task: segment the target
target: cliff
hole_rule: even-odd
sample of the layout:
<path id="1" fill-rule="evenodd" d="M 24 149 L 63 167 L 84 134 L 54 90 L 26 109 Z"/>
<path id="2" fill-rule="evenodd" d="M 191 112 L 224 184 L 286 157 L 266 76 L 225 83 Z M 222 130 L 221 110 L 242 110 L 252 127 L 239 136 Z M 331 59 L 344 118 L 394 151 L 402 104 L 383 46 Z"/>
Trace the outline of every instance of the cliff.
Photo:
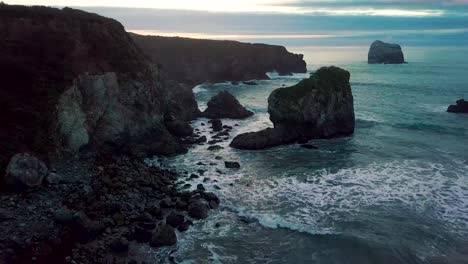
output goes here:
<path id="1" fill-rule="evenodd" d="M 65 153 L 76 154 L 87 149 L 127 148 L 126 151 L 145 152 L 168 154 L 184 151 L 179 142 L 166 129 L 163 122 L 165 115 L 172 115 L 179 119 L 188 120 L 197 116 L 198 110 L 191 90 L 169 81 L 155 64 L 148 60 L 119 22 L 93 14 L 68 8 L 60 9 L 41 7 L 32 7 L 0 5 L 0 71 L 2 75 L 0 82 L 0 170 L 4 168 L 8 159 L 16 152 L 33 152 L 47 156 L 52 153 L 61 154 Z"/>
<path id="2" fill-rule="evenodd" d="M 289 75 L 293 73 L 302 73 L 306 72 L 306 64 L 303 59 L 303 55 L 289 53 L 284 47 L 271 45 L 243 43 L 234 41 L 225 41 L 194 39 L 174 37 L 144 36 L 132 34 L 131 35 L 135 41 L 150 58 L 161 65 L 163 70 L 168 73 L 168 78 L 190 84 L 199 84 L 205 82 L 242 81 L 256 79 L 268 79 L 267 72 L 277 71 L 280 75 Z"/>

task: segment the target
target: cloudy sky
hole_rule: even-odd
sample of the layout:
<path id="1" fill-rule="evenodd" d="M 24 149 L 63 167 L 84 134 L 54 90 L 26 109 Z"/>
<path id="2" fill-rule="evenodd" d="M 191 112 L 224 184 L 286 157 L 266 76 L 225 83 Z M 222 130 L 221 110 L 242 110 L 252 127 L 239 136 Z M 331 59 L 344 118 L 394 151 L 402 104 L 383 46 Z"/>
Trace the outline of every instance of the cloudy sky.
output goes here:
<path id="1" fill-rule="evenodd" d="M 397 42 L 407 46 L 468 46 L 468 0 L 295 0 L 163 0 L 74 0 L 19 0 L 15 1 L 3 0 L 9 4 L 64 6 L 76 7 L 114 18 L 123 23 L 127 30 L 147 34 L 188 36 L 201 38 L 232 39 L 253 42 L 262 42 L 292 46 L 364 46 L 376 39 Z"/>

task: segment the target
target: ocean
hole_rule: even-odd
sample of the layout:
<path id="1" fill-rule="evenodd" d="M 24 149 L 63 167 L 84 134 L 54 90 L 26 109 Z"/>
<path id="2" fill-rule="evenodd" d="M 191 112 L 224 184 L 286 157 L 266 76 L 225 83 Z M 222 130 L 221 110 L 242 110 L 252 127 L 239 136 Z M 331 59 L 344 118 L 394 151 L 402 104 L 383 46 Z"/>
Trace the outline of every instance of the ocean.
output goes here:
<path id="1" fill-rule="evenodd" d="M 211 212 L 208 219 L 196 222 L 188 232 L 178 235 L 179 242 L 175 251 L 167 248 L 154 253 L 155 259 L 170 255 L 179 263 L 354 263 L 358 264 L 405 263 L 468 263 L 468 115 L 446 113 L 448 105 L 463 97 L 468 98 L 468 49 L 447 47 L 429 48 L 413 47 L 404 49 L 407 65 L 370 65 L 366 63 L 368 47 L 346 47 L 334 48 L 312 47 L 289 47 L 292 51 L 305 54 L 309 73 L 290 76 L 280 76 L 270 72 L 271 80 L 259 81 L 257 86 L 235 85 L 228 83 L 198 85 L 194 90 L 201 110 L 205 109 L 208 100 L 220 91 L 227 90 L 236 96 L 243 105 L 256 113 L 253 117 L 243 120 L 223 120 L 224 124 L 233 126 L 230 140 L 219 144 L 225 148 L 217 152 L 207 151 L 207 145 L 195 146 L 186 155 L 147 161 L 181 171 L 195 172 L 200 169 L 207 170 L 201 178 L 190 181 L 193 189 L 200 183 L 221 198 L 221 209 Z M 294 85 L 320 67 L 335 65 L 350 71 L 356 118 L 356 128 L 353 137 L 311 141 L 318 149 L 312 150 L 293 145 L 258 151 L 243 151 L 227 147 L 235 135 L 272 126 L 267 111 L 267 98 L 271 91 L 284 85 Z M 205 119 L 199 119 L 191 124 L 210 139 L 212 135 Z M 242 169 L 232 170 L 224 168 L 224 160 L 240 162 Z M 207 165 L 195 165 L 200 162 Z"/>

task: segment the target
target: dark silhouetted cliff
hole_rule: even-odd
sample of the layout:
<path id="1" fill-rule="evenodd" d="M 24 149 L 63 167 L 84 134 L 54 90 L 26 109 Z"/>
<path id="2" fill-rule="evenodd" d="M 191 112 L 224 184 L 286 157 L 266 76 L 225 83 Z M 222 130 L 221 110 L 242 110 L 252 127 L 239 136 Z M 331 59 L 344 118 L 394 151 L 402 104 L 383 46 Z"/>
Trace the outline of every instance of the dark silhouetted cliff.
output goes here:
<path id="1" fill-rule="evenodd" d="M 207 40 L 172 37 L 146 36 L 131 34 L 132 37 L 148 56 L 161 65 L 163 69 L 171 79 L 190 84 L 196 84 L 208 82 L 239 81 L 257 79 L 269 79 L 265 73 L 275 71 L 282 75 L 288 75 L 294 73 L 302 73 L 306 72 L 306 64 L 303 59 L 303 55 L 289 53 L 284 47 L 271 45 L 243 43 L 234 41 L 227 41 Z"/>

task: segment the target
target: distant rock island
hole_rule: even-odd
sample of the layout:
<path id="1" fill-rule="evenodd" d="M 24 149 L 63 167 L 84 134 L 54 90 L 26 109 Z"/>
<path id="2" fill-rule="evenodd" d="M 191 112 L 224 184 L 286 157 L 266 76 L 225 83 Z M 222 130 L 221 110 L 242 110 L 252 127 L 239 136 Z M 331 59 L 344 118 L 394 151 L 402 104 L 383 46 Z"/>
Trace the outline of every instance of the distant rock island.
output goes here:
<path id="1" fill-rule="evenodd" d="M 461 99 L 456 101 L 456 105 L 450 105 L 447 110 L 447 112 L 454 113 L 468 113 L 468 101 L 463 100 L 465 99 Z"/>
<path id="2" fill-rule="evenodd" d="M 235 41 L 226 41 L 194 39 L 175 37 L 145 36 L 130 34 L 136 43 L 143 51 L 147 55 L 154 61 L 161 65 L 163 70 L 167 73 L 169 79 L 189 84 L 200 84 L 206 82 L 214 83 L 228 81 L 247 81 L 257 79 L 268 79 L 266 73 L 275 71 L 282 75 L 289 75 L 293 73 L 304 73 L 307 71 L 305 62 L 302 54 L 294 54 L 287 51 L 285 47 L 272 45 L 243 43 Z"/>
<path id="3" fill-rule="evenodd" d="M 379 40 L 375 40 L 371 45 L 368 55 L 368 64 L 401 64 L 405 63 L 404 56 L 400 45 L 396 44 L 391 44 L 383 42 Z"/>
<path id="4" fill-rule="evenodd" d="M 280 145 L 306 141 L 315 138 L 330 138 L 349 135 L 354 132 L 355 120 L 353 98 L 350 83 L 350 72 L 334 66 L 321 68 L 311 75 L 309 79 L 305 79 L 296 85 L 291 87 L 275 89 L 268 98 L 268 111 L 274 128 L 269 128 L 261 131 L 242 134 L 237 136 L 231 143 L 233 148 L 252 150 L 268 148 Z"/>

